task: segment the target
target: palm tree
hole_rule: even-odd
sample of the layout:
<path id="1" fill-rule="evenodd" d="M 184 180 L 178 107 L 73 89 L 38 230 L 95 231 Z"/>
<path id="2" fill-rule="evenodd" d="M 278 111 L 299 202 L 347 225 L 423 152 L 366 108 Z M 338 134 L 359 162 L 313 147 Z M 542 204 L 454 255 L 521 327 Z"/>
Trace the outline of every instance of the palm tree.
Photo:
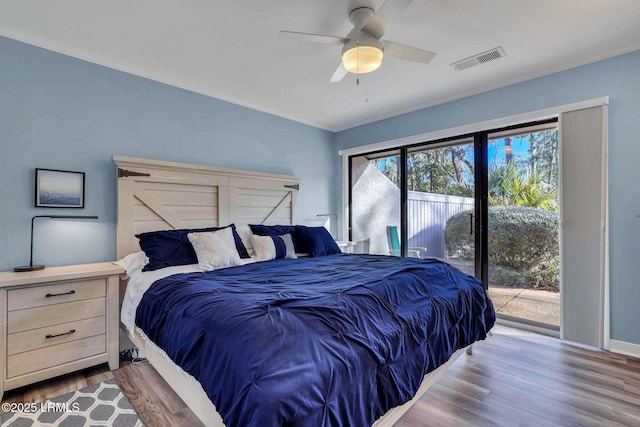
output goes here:
<path id="1" fill-rule="evenodd" d="M 511 161 L 505 165 L 492 167 L 489 172 L 489 200 L 491 205 L 508 206 L 525 206 L 555 211 L 558 211 L 557 190 L 552 188 L 543 179 L 545 172 L 540 170 L 533 173 L 526 173 L 519 170 Z"/>

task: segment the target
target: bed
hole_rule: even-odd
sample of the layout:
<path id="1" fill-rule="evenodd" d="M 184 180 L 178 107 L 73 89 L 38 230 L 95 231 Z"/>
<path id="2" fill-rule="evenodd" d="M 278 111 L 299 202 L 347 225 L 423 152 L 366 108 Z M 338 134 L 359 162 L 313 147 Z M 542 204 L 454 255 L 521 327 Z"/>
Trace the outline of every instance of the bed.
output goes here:
<path id="1" fill-rule="evenodd" d="M 152 364 L 205 425 L 392 425 L 456 358 L 475 341 L 485 338 L 496 317 L 482 284 L 439 261 L 367 255 L 351 255 L 310 250 L 315 255 L 256 262 L 255 255 L 231 266 L 207 271 L 201 263 L 171 265 L 142 273 L 142 266 L 153 260 L 141 252 L 136 234 L 155 235 L 157 230 L 191 230 L 189 239 L 203 235 L 223 236 L 231 246 L 238 240 L 250 243 L 247 224 L 291 224 L 299 182 L 296 178 L 114 156 L 118 169 L 118 257 L 128 262 L 130 281 L 123 281 L 122 323 L 134 343 L 142 350 Z M 294 237 L 308 231 L 304 227 L 288 234 Z M 199 231 L 204 227 L 217 227 L 216 231 Z M 236 224 L 233 232 L 226 224 Z"/>

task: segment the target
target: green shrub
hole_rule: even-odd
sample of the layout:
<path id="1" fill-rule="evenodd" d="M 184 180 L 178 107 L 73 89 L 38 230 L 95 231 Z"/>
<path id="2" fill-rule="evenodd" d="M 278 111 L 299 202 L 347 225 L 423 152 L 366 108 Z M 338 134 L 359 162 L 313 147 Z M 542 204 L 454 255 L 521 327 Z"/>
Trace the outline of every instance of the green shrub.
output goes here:
<path id="1" fill-rule="evenodd" d="M 508 267 L 498 267 L 490 269 L 489 275 L 492 285 L 504 286 L 517 287 L 528 287 L 528 279 L 521 273 L 515 270 Z"/>
<path id="2" fill-rule="evenodd" d="M 489 208 L 488 217 L 489 255 L 491 264 L 513 269 L 521 274 L 529 287 L 558 286 L 559 282 L 559 221 L 557 212 L 520 206 L 494 206 Z M 445 242 L 450 256 L 467 260 L 474 260 L 473 241 L 474 237 L 470 235 L 469 215 L 472 211 L 465 211 L 451 217 L 447 222 L 445 229 Z"/>
<path id="3" fill-rule="evenodd" d="M 474 260 L 474 236 L 470 234 L 470 216 L 474 211 L 468 210 L 459 213 L 449 218 L 446 224 L 444 234 L 445 240 L 445 244 L 449 257 L 470 260 Z"/>

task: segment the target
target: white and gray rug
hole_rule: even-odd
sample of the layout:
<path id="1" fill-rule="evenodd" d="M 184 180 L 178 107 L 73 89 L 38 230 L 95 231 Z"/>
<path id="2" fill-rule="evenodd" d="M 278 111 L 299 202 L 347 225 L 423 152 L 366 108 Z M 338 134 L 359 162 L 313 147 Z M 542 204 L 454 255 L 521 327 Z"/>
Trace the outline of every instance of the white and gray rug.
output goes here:
<path id="1" fill-rule="evenodd" d="M 114 427 L 143 427 L 143 424 L 129 401 L 120 389 L 114 378 L 43 402 L 23 405 L 29 405 L 23 411 L 6 413 L 0 416 L 0 426 L 7 427 L 55 426 L 62 427 L 105 426 Z"/>

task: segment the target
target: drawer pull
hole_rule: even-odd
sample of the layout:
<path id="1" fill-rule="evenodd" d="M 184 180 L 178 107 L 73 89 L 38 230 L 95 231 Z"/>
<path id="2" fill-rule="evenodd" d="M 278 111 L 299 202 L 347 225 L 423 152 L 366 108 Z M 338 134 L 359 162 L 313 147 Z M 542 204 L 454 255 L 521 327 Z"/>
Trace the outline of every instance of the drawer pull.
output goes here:
<path id="1" fill-rule="evenodd" d="M 76 330 L 75 329 L 71 329 L 69 332 L 57 334 L 47 334 L 45 338 L 47 339 L 52 338 L 68 335 L 70 335 L 76 332 Z"/>
<path id="2" fill-rule="evenodd" d="M 71 295 L 76 293 L 76 291 L 75 290 L 71 290 L 71 291 L 63 293 L 54 294 L 48 293 L 44 296 L 46 297 L 51 297 L 58 296 Z"/>

